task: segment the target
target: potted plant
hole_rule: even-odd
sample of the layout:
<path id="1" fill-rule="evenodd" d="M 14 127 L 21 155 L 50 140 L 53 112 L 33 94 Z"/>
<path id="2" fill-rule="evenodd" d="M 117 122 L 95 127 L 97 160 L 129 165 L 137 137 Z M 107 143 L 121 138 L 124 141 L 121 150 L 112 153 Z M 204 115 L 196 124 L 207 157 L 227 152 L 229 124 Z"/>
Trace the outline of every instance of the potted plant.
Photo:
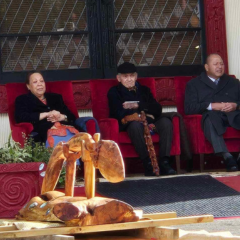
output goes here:
<path id="1" fill-rule="evenodd" d="M 40 194 L 41 190 L 42 181 L 45 174 L 46 164 L 50 157 L 52 150 L 51 148 L 45 148 L 45 146 L 38 143 L 34 143 L 31 139 L 25 141 L 24 148 L 21 148 L 19 144 L 11 140 L 11 136 L 10 134 L 8 141 L 3 148 L 0 148 L 0 214 L 0 218 L 13 218 L 16 214 L 31 198 Z M 60 181 L 64 180 L 61 177 Z"/>

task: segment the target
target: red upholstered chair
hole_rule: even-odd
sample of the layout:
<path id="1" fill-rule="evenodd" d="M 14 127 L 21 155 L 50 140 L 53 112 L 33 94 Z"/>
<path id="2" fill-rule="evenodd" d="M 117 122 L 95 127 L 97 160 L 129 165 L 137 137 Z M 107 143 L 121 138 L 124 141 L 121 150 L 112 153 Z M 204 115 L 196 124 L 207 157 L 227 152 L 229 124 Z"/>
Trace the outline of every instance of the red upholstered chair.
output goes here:
<path id="1" fill-rule="evenodd" d="M 200 171 L 202 172 L 204 168 L 204 154 L 208 154 L 213 153 L 213 148 L 209 141 L 205 137 L 201 125 L 202 115 L 185 115 L 184 110 L 184 106 L 185 90 L 187 82 L 194 77 L 186 76 L 188 77 L 175 77 L 174 80 L 176 92 L 176 99 L 177 109 L 180 114 L 184 117 L 184 121 L 189 135 L 192 147 L 193 154 L 200 154 Z M 226 132 L 223 136 L 225 140 L 229 152 L 240 152 L 240 131 L 235 129 L 231 127 L 228 127 Z"/>
<path id="2" fill-rule="evenodd" d="M 100 127 L 101 133 L 103 139 L 107 139 L 115 141 L 119 146 L 121 151 L 124 158 L 133 158 L 138 156 L 131 141 L 126 132 L 119 132 L 119 127 L 117 119 L 109 118 L 109 113 L 107 93 L 111 87 L 117 85 L 119 81 L 111 79 L 112 80 L 91 80 L 90 84 L 93 116 L 97 119 Z M 173 139 L 171 151 L 171 155 L 175 155 L 176 159 L 177 171 L 179 174 L 180 170 L 180 147 L 179 124 L 179 120 L 177 117 L 173 117 Z M 144 85 L 149 87 L 154 97 L 156 97 L 155 81 L 154 78 L 144 78 L 138 80 L 140 84 Z M 159 150 L 158 144 L 159 140 L 159 135 L 155 133 L 152 138 L 157 155 Z"/>
<path id="3" fill-rule="evenodd" d="M 26 84 L 22 83 L 8 83 L 10 84 L 6 84 L 7 95 L 8 105 L 8 112 L 11 130 L 12 132 L 12 137 L 14 141 L 19 142 L 23 147 L 24 143 L 23 133 L 27 136 L 32 132 L 33 128 L 32 124 L 30 123 L 17 123 L 16 124 L 14 115 L 15 109 L 15 99 L 20 95 L 28 93 L 27 89 Z M 46 82 L 46 91 L 49 92 L 57 93 L 62 95 L 64 102 L 69 109 L 78 119 L 78 112 L 74 101 L 71 81 L 58 81 L 54 82 Z"/>

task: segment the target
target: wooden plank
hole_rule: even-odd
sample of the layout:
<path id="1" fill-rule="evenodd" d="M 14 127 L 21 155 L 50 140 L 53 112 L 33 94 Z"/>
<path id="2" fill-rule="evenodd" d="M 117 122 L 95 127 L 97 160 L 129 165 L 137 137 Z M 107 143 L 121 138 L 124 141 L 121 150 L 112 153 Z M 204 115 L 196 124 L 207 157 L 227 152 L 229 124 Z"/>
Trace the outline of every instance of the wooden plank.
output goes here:
<path id="1" fill-rule="evenodd" d="M 132 236 L 139 237 L 145 239 L 153 239 L 151 238 L 158 239 L 169 239 L 173 240 L 175 239 L 179 239 L 179 229 L 168 227 L 152 227 L 154 228 L 150 228 L 138 229 L 134 231 L 132 229 L 131 233 L 129 230 L 129 234 Z"/>
<path id="2" fill-rule="evenodd" d="M 14 225 L 10 225 L 12 226 L 0 226 L 0 232 L 3 231 L 10 231 L 17 230 L 17 227 Z"/>
<path id="3" fill-rule="evenodd" d="M 79 227 L 69 227 L 38 229 L 34 229 L 27 231 L 14 231 L 0 232 L 0 238 L 17 238 L 29 236 L 41 236 L 45 235 L 68 234 L 76 234 L 89 233 L 100 232 L 111 231 L 124 230 L 144 228 L 150 227 L 165 226 L 185 224 L 193 223 L 197 223 L 212 222 L 214 217 L 211 215 L 203 215 L 201 216 L 196 216 L 176 218 L 166 219 L 148 220 L 136 222 L 123 223 L 113 224 L 97 225 L 93 226 Z"/>
<path id="4" fill-rule="evenodd" d="M 177 216 L 176 212 L 163 212 L 161 213 L 147 214 L 143 214 L 142 218 L 143 216 L 143 218 L 158 219 L 174 218 L 177 218 Z"/>
<path id="5" fill-rule="evenodd" d="M 210 233 L 204 230 L 198 231 L 188 231 L 180 230 L 179 233 L 179 240 L 240 240 L 240 236 L 234 236 L 229 232 L 224 232 Z"/>
<path id="6" fill-rule="evenodd" d="M 233 240 L 237 239 L 240 240 L 240 236 L 233 236 L 232 233 L 226 231 L 222 232 L 218 232 L 210 233 L 204 230 L 198 231 L 187 231 L 170 227 L 155 227 L 153 228 L 149 228 L 127 231 L 128 235 L 131 236 L 142 239 L 146 239 L 167 240 L 226 240 Z"/>
<path id="7" fill-rule="evenodd" d="M 41 236 L 29 237 L 19 238 L 19 240 L 75 240 L 75 237 L 74 236 L 60 235 L 52 235 L 50 236 Z M 7 240 L 15 240 L 15 238 L 10 238 L 10 239 L 8 238 Z M 7 239 L 5 238 L 6 239 L 1 239 L 3 240 Z"/>
<path id="8" fill-rule="evenodd" d="M 78 238 L 74 238 L 77 240 L 145 240 L 147 239 L 137 237 L 123 236 L 118 236 L 114 235 L 110 236 L 106 236 L 102 235 L 98 236 L 92 236 L 84 235 Z"/>

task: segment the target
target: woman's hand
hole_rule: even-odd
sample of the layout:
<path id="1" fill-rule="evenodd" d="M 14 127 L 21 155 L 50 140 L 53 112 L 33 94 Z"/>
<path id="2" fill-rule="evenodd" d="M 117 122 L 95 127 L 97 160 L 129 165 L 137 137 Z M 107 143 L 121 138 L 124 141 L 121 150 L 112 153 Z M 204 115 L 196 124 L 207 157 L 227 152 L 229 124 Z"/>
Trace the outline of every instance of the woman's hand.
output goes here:
<path id="1" fill-rule="evenodd" d="M 54 110 L 49 112 L 47 117 L 47 121 L 49 121 L 53 123 L 61 120 L 59 120 L 61 117 L 61 113 L 58 111 Z"/>
<path id="2" fill-rule="evenodd" d="M 39 120 L 41 120 L 47 118 L 49 114 L 49 112 L 42 112 L 44 113 L 40 113 Z"/>
<path id="3" fill-rule="evenodd" d="M 65 115 L 60 113 L 59 111 L 54 110 L 50 112 L 49 113 L 49 114 L 47 118 L 47 121 L 51 121 L 52 123 L 57 122 L 64 121 L 65 119 Z"/>

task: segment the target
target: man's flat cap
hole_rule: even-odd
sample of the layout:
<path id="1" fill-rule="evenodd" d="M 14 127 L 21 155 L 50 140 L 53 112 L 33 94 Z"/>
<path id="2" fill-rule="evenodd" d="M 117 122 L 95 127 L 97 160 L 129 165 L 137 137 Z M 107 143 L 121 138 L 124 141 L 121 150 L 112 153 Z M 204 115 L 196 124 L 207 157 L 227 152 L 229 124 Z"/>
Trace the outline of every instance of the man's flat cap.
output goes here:
<path id="1" fill-rule="evenodd" d="M 125 74 L 128 73 L 132 73 L 137 72 L 137 70 L 134 64 L 128 62 L 124 62 L 124 63 L 118 66 L 117 71 L 119 73 Z"/>

